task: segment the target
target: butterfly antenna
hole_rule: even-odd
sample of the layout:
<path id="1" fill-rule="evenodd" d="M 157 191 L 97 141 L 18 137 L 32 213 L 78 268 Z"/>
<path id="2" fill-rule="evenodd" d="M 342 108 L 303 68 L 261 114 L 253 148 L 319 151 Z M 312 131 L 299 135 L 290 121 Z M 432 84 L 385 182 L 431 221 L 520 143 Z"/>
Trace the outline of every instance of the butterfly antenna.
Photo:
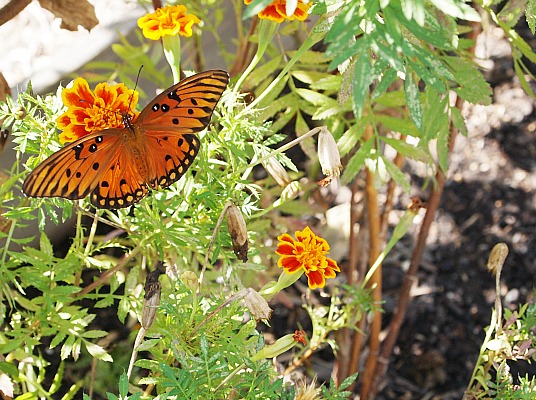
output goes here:
<path id="1" fill-rule="evenodd" d="M 137 88 L 139 79 L 141 74 L 142 68 L 143 70 L 143 65 L 141 65 L 138 71 L 137 76 L 135 82 L 135 84 L 132 95 L 131 96 L 129 101 L 128 110 L 130 110 L 131 105 L 133 98 L 134 92 Z"/>

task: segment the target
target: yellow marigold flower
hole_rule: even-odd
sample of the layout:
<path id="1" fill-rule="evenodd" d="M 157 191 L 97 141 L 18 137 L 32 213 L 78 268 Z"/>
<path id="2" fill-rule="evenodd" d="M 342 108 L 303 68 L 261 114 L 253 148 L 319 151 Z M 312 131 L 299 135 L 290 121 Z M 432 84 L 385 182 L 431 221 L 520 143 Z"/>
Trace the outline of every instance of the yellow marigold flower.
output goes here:
<path id="1" fill-rule="evenodd" d="M 110 128 L 123 127 L 123 116 L 127 113 L 136 117 L 138 113 L 134 112 L 138 99 L 138 92 L 134 90 L 129 90 L 123 83 L 111 85 L 107 83 L 99 83 L 93 93 L 84 78 L 76 78 L 71 88 L 65 88 L 62 92 L 63 104 L 67 107 L 67 111 L 56 119 L 57 127 L 64 131 L 58 136 L 61 143 L 74 141 L 91 133 Z"/>
<path id="2" fill-rule="evenodd" d="M 187 14 L 187 8 L 183 5 L 177 5 L 173 6 L 169 5 L 164 7 L 156 9 L 153 13 L 145 15 L 138 19 L 138 25 L 142 30 L 143 35 L 147 38 L 153 40 L 158 40 L 162 37 L 167 36 L 175 36 L 178 34 L 188 37 L 192 36 L 192 26 L 201 22 L 199 18 L 192 14 Z"/>
<path id="3" fill-rule="evenodd" d="M 305 4 L 303 0 L 298 0 L 295 10 L 289 15 L 287 15 L 287 0 L 273 0 L 265 9 L 258 13 L 258 17 L 262 19 L 266 19 L 274 21 L 280 23 L 286 19 L 291 20 L 297 19 L 301 21 L 305 20 L 308 15 L 308 11 L 311 6 L 311 1 Z M 244 0 L 244 3 L 247 5 L 251 4 L 253 0 Z"/>
<path id="4" fill-rule="evenodd" d="M 295 240 L 288 234 L 284 234 L 278 237 L 279 242 L 276 253 L 281 256 L 278 262 L 278 267 L 283 268 L 286 272 L 290 274 L 302 269 L 308 278 L 308 285 L 312 289 L 325 287 L 325 279 L 335 278 L 336 272 L 340 272 L 340 269 L 335 261 L 325 256 L 329 253 L 330 247 L 326 240 L 315 235 L 308 226 L 302 231 L 295 231 Z"/>

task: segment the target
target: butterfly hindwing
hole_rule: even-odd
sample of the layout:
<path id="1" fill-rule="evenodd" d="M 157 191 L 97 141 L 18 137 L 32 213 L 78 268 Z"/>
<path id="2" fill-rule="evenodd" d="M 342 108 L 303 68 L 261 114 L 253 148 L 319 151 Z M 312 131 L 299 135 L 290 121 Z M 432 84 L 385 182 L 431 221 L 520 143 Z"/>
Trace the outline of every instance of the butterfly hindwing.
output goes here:
<path id="1" fill-rule="evenodd" d="M 200 146 L 199 138 L 194 134 L 184 134 L 173 132 L 164 133 L 158 132 L 152 132 L 147 138 L 147 145 L 150 154 L 158 154 L 158 156 L 149 160 L 149 169 L 151 174 L 148 184 L 152 189 L 165 188 L 172 184 L 181 178 L 193 162 L 199 150 Z"/>
<path id="2" fill-rule="evenodd" d="M 84 198 L 96 187 L 101 176 L 108 164 L 113 163 L 121 152 L 120 139 L 120 129 L 111 129 L 88 135 L 64 147 L 52 155 L 31 172 L 23 183 L 22 190 L 29 197 L 61 197 L 73 200 Z"/>
<path id="3" fill-rule="evenodd" d="M 110 209 L 123 208 L 136 203 L 146 196 L 148 189 L 144 178 L 141 174 L 133 154 L 125 148 L 119 155 L 115 161 L 107 166 L 100 178 L 98 184 L 92 192 L 90 199 L 92 204 L 98 208 L 106 208 Z"/>

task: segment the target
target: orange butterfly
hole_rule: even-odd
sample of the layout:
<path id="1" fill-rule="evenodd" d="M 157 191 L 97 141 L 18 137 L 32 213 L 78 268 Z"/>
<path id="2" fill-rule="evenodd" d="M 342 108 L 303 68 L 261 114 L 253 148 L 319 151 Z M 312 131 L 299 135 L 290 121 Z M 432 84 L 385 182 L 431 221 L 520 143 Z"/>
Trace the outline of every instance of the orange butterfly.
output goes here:
<path id="1" fill-rule="evenodd" d="M 143 109 L 134 122 L 132 114 L 124 113 L 123 118 L 124 128 L 107 129 L 85 136 L 54 153 L 29 174 L 22 186 L 23 193 L 31 197 L 61 197 L 73 200 L 85 198 L 91 192 L 91 202 L 95 207 L 112 209 L 123 208 L 138 202 L 147 195 L 149 189 L 166 188 L 181 178 L 192 163 L 199 150 L 200 144 L 196 133 L 206 128 L 214 109 L 229 81 L 228 73 L 218 69 L 197 74 L 183 80 L 160 94 Z"/>

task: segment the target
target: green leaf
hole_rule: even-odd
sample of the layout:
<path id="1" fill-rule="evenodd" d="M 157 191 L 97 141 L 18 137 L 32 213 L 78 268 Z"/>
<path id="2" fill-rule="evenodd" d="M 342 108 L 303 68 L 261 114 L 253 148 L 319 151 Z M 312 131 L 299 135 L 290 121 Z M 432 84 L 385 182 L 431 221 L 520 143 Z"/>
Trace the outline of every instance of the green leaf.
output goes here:
<path id="1" fill-rule="evenodd" d="M 94 357 L 100 360 L 108 362 L 113 362 L 113 358 L 100 346 L 86 340 L 83 340 L 85 346 L 88 352 Z"/>
<path id="2" fill-rule="evenodd" d="M 536 97 L 536 95 L 532 89 L 532 88 L 527 80 L 527 76 L 532 76 L 531 72 L 525 66 L 521 58 L 514 58 L 514 67 L 516 75 L 522 88 L 524 89 L 526 93 L 533 97 Z M 525 76 L 524 69 L 526 73 Z"/>
<path id="3" fill-rule="evenodd" d="M 354 67 L 353 94 L 353 109 L 355 118 L 360 119 L 362 115 L 365 100 L 368 93 L 371 80 L 370 73 L 371 68 L 370 59 L 370 55 L 367 51 L 363 51 L 356 60 Z"/>
<path id="4" fill-rule="evenodd" d="M 489 84 L 485 80 L 477 66 L 469 61 L 459 57 L 445 56 L 444 58 L 452 70 L 455 80 L 460 86 L 452 89 L 465 100 L 472 103 L 487 105 L 491 104 L 491 100 L 492 90 Z"/>
<path id="5" fill-rule="evenodd" d="M 454 107 L 450 109 L 452 122 L 455 129 L 464 136 L 467 137 L 468 133 L 467 128 L 465 124 L 465 122 L 460 110 L 456 107 Z"/>
<path id="6" fill-rule="evenodd" d="M 409 193 L 411 190 L 411 185 L 409 180 L 403 172 L 392 162 L 382 155 L 382 159 L 385 165 L 385 167 L 390 177 L 402 188 L 405 193 Z"/>
<path id="7" fill-rule="evenodd" d="M 100 330 L 88 330 L 90 331 L 86 331 L 81 334 L 82 337 L 87 339 L 92 338 L 98 338 L 106 336 L 108 334 L 106 331 Z"/>
<path id="8" fill-rule="evenodd" d="M 398 152 L 406 157 L 419 161 L 426 163 L 430 161 L 430 155 L 423 149 L 419 147 L 416 147 L 402 140 L 380 136 L 380 139 L 391 146 Z"/>
<path id="9" fill-rule="evenodd" d="M 438 137 L 437 144 L 437 148 L 438 160 L 440 168 L 445 172 L 448 170 L 449 143 L 450 131 L 449 129 L 441 129 Z"/>
<path id="10" fill-rule="evenodd" d="M 535 34 L 536 30 L 536 0 L 528 0 L 526 7 L 526 11 L 525 11 L 527 23 L 533 35 Z"/>
<path id="11" fill-rule="evenodd" d="M 441 130 L 449 129 L 448 111 L 448 97 L 445 95 L 441 96 L 435 91 L 431 87 L 427 87 L 424 96 L 424 102 L 425 108 L 423 125 L 422 129 L 423 135 L 427 142 L 437 138 Z"/>
<path id="12" fill-rule="evenodd" d="M 422 117 L 423 119 L 422 108 L 420 98 L 420 92 L 417 85 L 414 80 L 412 74 L 407 74 L 406 76 L 404 88 L 407 105 L 410 111 L 410 117 L 416 126 L 420 131 L 422 128 Z"/>
<path id="13" fill-rule="evenodd" d="M 357 378 L 359 373 L 357 372 L 344 379 L 340 384 L 338 388 L 338 390 L 343 390 L 347 388 L 353 383 L 355 382 Z"/>
<path id="14" fill-rule="evenodd" d="M 347 184 L 358 174 L 362 167 L 367 157 L 369 156 L 374 144 L 374 139 L 372 138 L 362 144 L 360 148 L 352 157 L 349 161 L 341 177 L 341 182 L 343 185 Z"/>
<path id="15" fill-rule="evenodd" d="M 385 94 L 392 84 L 397 78 L 397 72 L 394 68 L 389 68 L 381 75 L 381 79 L 379 83 L 375 87 L 371 97 L 372 100 L 375 100 L 379 97 Z"/>
<path id="16" fill-rule="evenodd" d="M 119 389 L 119 393 L 122 398 L 125 399 L 127 398 L 129 388 L 129 384 L 127 376 L 125 372 L 123 372 L 120 377 L 118 385 Z"/>
<path id="17" fill-rule="evenodd" d="M 463 20 L 478 22 L 480 21 L 480 16 L 476 10 L 469 5 L 464 3 L 463 1 L 455 0 L 430 0 L 437 8 L 446 14 L 456 18 L 465 19 Z"/>
<path id="18" fill-rule="evenodd" d="M 418 137 L 422 136 L 421 132 L 417 129 L 415 125 L 411 120 L 407 119 L 403 119 L 386 115 L 377 115 L 375 118 L 377 122 L 381 123 L 383 125 L 387 128 L 395 132 L 397 132 L 406 136 Z"/>
<path id="19" fill-rule="evenodd" d="M 370 121 L 369 118 L 365 117 L 358 121 L 354 124 L 345 132 L 343 134 L 336 144 L 338 148 L 341 156 L 342 157 L 349 153 L 357 145 L 363 134 L 366 126 Z"/>
<path id="20" fill-rule="evenodd" d="M 404 16 L 409 20 L 413 18 L 420 26 L 424 26 L 424 19 L 425 13 L 424 0 L 401 0 L 401 6 Z"/>
<path id="21" fill-rule="evenodd" d="M 338 106 L 338 101 L 325 95 L 312 90 L 306 89 L 298 88 L 294 90 L 298 95 L 315 106 L 334 107 Z"/>
<path id="22" fill-rule="evenodd" d="M 152 348 L 157 345 L 157 344 L 162 342 L 162 339 L 149 339 L 144 341 L 135 349 L 139 352 L 144 351 L 146 351 Z"/>

